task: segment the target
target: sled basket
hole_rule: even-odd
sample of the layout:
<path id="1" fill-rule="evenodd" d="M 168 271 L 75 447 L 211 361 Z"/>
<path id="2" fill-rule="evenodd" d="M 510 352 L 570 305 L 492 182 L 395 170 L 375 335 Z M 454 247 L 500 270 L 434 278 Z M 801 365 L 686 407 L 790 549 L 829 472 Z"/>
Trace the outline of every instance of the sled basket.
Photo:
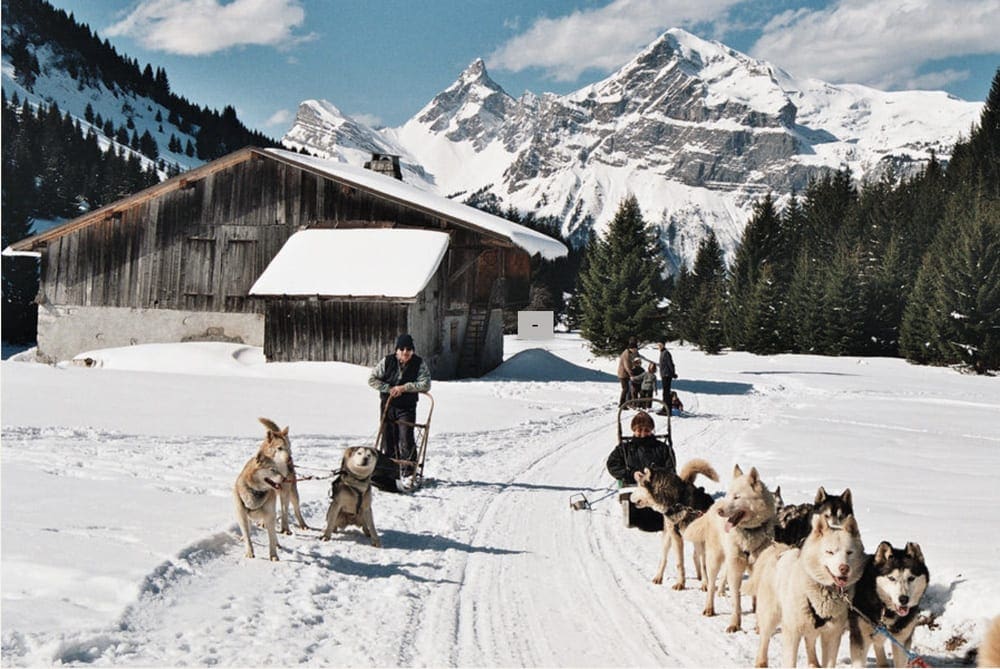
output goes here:
<path id="1" fill-rule="evenodd" d="M 387 416 L 392 397 L 387 401 L 380 420 L 374 446 L 379 455 L 375 473 L 372 479 L 373 484 L 384 491 L 409 493 L 418 489 L 422 484 L 429 432 L 435 401 L 429 392 L 420 392 L 428 401 L 417 406 L 426 406 L 426 416 L 423 422 L 412 422 L 400 420 L 393 421 L 398 427 L 412 427 L 414 431 L 415 452 L 411 459 L 404 457 L 399 451 L 399 444 L 392 444 L 393 454 L 384 454 L 381 449 L 383 432 L 388 421 Z"/>

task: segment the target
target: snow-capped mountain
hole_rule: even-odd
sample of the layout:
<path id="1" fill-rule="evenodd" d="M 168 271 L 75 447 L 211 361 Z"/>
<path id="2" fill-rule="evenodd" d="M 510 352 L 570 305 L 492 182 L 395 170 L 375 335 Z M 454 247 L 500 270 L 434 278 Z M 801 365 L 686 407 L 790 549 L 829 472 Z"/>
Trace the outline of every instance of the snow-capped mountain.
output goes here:
<path id="1" fill-rule="evenodd" d="M 304 110 L 284 139 L 317 153 L 360 164 L 373 151 L 398 153 L 417 180 L 445 195 L 461 199 L 484 190 L 522 211 L 559 217 L 568 236 L 607 225 L 625 194 L 635 193 L 648 220 L 661 226 L 672 261 L 690 260 L 708 227 L 714 229 L 725 249 L 732 249 L 748 219 L 753 202 L 769 190 L 780 196 L 805 187 L 811 177 L 827 169 L 849 167 L 857 178 L 876 177 L 889 167 L 904 175 L 918 169 L 933 152 L 946 161 L 953 145 L 977 121 L 982 105 L 963 101 L 942 92 L 909 91 L 888 93 L 858 85 L 833 85 L 818 80 L 798 79 L 769 63 L 672 28 L 610 77 L 564 96 L 549 94 L 512 97 L 490 78 L 482 61 L 476 59 L 454 82 L 401 127 L 373 131 L 352 120 L 350 133 L 341 131 L 347 122 L 313 118 L 303 123 Z M 304 102 L 312 114 L 326 109 L 328 103 Z"/>

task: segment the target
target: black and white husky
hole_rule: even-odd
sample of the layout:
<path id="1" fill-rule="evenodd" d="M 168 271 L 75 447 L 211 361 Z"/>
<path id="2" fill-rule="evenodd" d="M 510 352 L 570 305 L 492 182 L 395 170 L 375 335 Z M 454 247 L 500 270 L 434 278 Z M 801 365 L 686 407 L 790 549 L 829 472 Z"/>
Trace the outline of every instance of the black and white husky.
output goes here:
<path id="1" fill-rule="evenodd" d="M 874 625 L 881 625 L 909 651 L 919 612 L 919 603 L 928 585 L 929 573 L 918 543 L 910 542 L 901 550 L 883 540 L 868 561 L 861 578 L 856 585 L 852 609 L 849 616 L 851 658 L 853 666 L 866 666 L 868 647 L 873 646 L 878 666 L 888 666 L 884 645 L 886 637 L 876 632 Z M 907 654 L 893 645 L 893 662 L 896 667 L 907 666 Z"/>
<path id="2" fill-rule="evenodd" d="M 781 501 L 780 488 L 776 490 L 776 501 L 778 501 L 778 509 L 775 530 L 775 541 L 792 546 L 801 546 L 805 539 L 810 533 L 813 514 L 823 515 L 830 526 L 836 528 L 843 524 L 847 517 L 853 514 L 852 495 L 850 489 L 846 489 L 839 495 L 827 493 L 824 487 L 819 487 L 813 502 L 794 505 L 786 505 Z"/>

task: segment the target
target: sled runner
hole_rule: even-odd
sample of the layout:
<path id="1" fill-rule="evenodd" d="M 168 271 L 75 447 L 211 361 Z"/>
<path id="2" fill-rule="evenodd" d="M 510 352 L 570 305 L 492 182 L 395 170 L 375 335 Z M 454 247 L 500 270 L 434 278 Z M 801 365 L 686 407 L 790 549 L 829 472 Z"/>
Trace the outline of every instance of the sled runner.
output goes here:
<path id="1" fill-rule="evenodd" d="M 419 393 L 426 398 L 427 403 L 418 403 L 418 413 L 421 406 L 425 406 L 426 417 L 422 422 L 394 421 L 398 427 L 412 427 L 414 431 L 415 452 L 411 458 L 406 458 L 399 450 L 399 444 L 393 444 L 394 454 L 388 455 L 381 452 L 382 435 L 388 421 L 386 417 L 392 400 L 387 401 L 380 420 L 374 447 L 379 453 L 378 461 L 371 482 L 382 490 L 390 492 L 413 492 L 422 485 L 429 430 L 434 407 L 433 397 L 427 392 Z"/>
<path id="2" fill-rule="evenodd" d="M 627 400 L 619 406 L 617 417 L 617 437 L 619 447 L 632 438 L 624 436 L 622 424 L 623 412 L 631 410 L 640 410 L 645 411 L 654 417 L 654 421 L 658 418 L 666 418 L 666 431 L 654 432 L 653 436 L 671 448 L 673 447 L 672 439 L 671 418 L 668 409 L 668 405 L 658 398 L 651 398 L 639 398 Z M 637 521 L 634 515 L 634 507 L 630 502 L 631 493 L 635 490 L 634 484 L 630 484 L 619 489 L 618 500 L 622 508 L 624 526 L 628 528 L 635 527 L 644 531 L 659 531 L 663 529 L 662 520 L 648 526 Z M 659 410 L 667 411 L 667 416 L 662 416 L 655 412 Z"/>

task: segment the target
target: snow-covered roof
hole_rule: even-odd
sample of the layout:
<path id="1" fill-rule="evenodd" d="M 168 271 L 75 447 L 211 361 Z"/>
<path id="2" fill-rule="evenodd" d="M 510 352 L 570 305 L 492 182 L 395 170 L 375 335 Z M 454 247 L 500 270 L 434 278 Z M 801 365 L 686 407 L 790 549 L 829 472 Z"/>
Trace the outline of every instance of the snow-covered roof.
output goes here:
<path id="1" fill-rule="evenodd" d="M 250 289 L 249 295 L 265 296 L 269 295 L 390 298 L 411 299 L 417 296 L 437 270 L 448 248 L 449 234 L 437 231 L 400 229 L 307 229 L 293 234 Z"/>
<path id="2" fill-rule="evenodd" d="M 564 256 L 568 253 L 566 246 L 557 240 L 526 227 L 452 200 L 417 188 L 404 182 L 372 171 L 344 163 L 312 157 L 280 149 L 266 149 L 266 152 L 286 161 L 324 174 L 340 181 L 351 183 L 394 200 L 429 211 L 439 216 L 504 237 L 533 256 L 536 253 L 549 260 Z"/>

